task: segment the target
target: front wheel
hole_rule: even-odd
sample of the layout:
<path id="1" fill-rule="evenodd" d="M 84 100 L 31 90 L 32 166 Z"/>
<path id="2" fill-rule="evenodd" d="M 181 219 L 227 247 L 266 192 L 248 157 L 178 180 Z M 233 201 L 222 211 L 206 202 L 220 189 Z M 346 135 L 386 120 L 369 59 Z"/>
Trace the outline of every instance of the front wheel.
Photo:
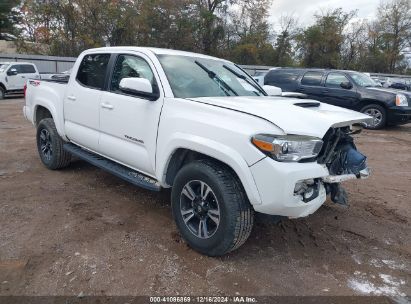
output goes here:
<path id="1" fill-rule="evenodd" d="M 375 130 L 383 128 L 386 124 L 386 115 L 387 117 L 386 111 L 382 106 L 375 104 L 371 104 L 362 108 L 360 112 L 361 112 L 368 115 L 372 117 L 372 122 L 366 124 L 366 128 Z"/>
<path id="2" fill-rule="evenodd" d="M 0 85 L 0 100 L 3 100 L 5 97 L 5 91 Z"/>
<path id="3" fill-rule="evenodd" d="M 53 170 L 60 169 L 66 167 L 70 164 L 71 158 L 71 154 L 64 150 L 63 147 L 64 141 L 59 135 L 55 126 L 54 122 L 52 118 L 46 118 L 41 120 L 38 126 L 36 140 L 37 138 L 37 146 L 39 155 L 42 162 L 47 168 Z"/>
<path id="4" fill-rule="evenodd" d="M 248 238 L 252 229 L 254 217 L 254 213 L 242 186 L 232 171 L 222 164 L 213 161 L 201 160 L 186 164 L 176 176 L 172 191 L 172 209 L 175 222 L 185 241 L 195 250 L 210 256 L 219 256 L 234 250 L 241 246 Z"/>

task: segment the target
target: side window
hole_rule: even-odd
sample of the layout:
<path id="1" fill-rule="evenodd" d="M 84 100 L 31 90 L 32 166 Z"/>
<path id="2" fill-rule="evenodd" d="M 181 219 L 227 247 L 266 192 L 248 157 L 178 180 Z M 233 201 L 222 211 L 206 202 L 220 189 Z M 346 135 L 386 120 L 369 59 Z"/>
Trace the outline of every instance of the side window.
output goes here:
<path id="1" fill-rule="evenodd" d="M 349 82 L 349 81 L 346 76 L 340 73 L 331 73 L 329 74 L 328 74 L 325 85 L 327 86 L 325 87 L 336 87 L 341 88 L 340 86 L 342 82 Z"/>
<path id="2" fill-rule="evenodd" d="M 103 89 L 105 81 L 107 68 L 110 57 L 110 54 L 89 54 L 91 55 L 86 55 L 83 59 L 81 63 L 76 77 L 77 81 L 85 86 L 96 89 Z"/>
<path id="3" fill-rule="evenodd" d="M 148 63 L 143 59 L 139 57 L 130 55 L 119 55 L 116 62 L 112 75 L 110 87 L 111 91 L 119 91 L 119 87 L 120 81 L 124 78 L 144 78 L 150 81 L 150 83 L 154 86 L 156 83 L 154 75 Z"/>
<path id="4" fill-rule="evenodd" d="M 320 86 L 323 74 L 324 73 L 318 72 L 306 72 L 301 81 L 302 86 L 303 85 L 314 86 Z"/>
<path id="5" fill-rule="evenodd" d="M 11 65 L 8 71 L 12 70 L 10 69 L 15 69 L 19 75 L 20 74 L 22 73 L 21 69 L 21 65 Z"/>
<path id="6" fill-rule="evenodd" d="M 27 64 L 23 65 L 20 65 L 20 69 L 21 73 L 36 73 L 34 66 Z"/>

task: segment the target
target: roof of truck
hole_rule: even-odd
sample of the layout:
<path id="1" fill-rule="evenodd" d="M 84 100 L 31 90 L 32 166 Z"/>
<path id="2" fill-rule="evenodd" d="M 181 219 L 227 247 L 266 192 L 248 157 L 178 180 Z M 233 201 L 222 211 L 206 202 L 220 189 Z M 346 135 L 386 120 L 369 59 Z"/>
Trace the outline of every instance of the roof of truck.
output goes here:
<path id="1" fill-rule="evenodd" d="M 211 56 L 198 53 L 183 51 L 178 50 L 168 49 L 149 47 L 143 47 L 125 46 L 122 46 L 118 47 L 106 47 L 90 49 L 85 51 L 86 52 L 92 52 L 105 51 L 103 52 L 119 51 L 123 50 L 124 51 L 149 51 L 157 55 L 178 55 L 183 56 L 198 57 L 207 59 L 222 60 L 227 61 L 227 60 Z"/>

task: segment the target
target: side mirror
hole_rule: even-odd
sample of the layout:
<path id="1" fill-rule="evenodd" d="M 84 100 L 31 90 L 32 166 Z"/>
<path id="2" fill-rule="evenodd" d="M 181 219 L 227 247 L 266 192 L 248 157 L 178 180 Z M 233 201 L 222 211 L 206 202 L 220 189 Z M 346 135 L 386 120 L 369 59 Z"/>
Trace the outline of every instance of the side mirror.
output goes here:
<path id="1" fill-rule="evenodd" d="M 263 88 L 266 93 L 270 96 L 282 96 L 282 89 L 278 87 L 268 85 L 264 85 Z"/>
<path id="2" fill-rule="evenodd" d="M 13 76 L 18 74 L 17 69 L 13 68 L 12 68 L 8 70 L 7 75 L 9 76 Z"/>
<path id="3" fill-rule="evenodd" d="M 342 82 L 340 85 L 341 88 L 346 89 L 348 90 L 353 88 L 353 84 L 352 86 L 351 82 L 347 82 L 349 81 L 345 82 Z"/>
<path id="4" fill-rule="evenodd" d="M 150 100 L 154 100 L 158 99 L 159 95 L 159 93 L 158 92 L 154 92 L 153 87 L 150 82 L 150 81 L 144 78 L 123 78 L 120 82 L 119 87 L 122 92 L 129 94 L 139 96 L 146 98 Z"/>

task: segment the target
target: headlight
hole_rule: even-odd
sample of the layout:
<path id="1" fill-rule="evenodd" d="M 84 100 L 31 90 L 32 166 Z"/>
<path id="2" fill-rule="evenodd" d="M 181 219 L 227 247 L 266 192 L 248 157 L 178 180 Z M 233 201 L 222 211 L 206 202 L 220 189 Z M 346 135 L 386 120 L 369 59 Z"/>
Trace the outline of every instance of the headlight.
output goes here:
<path id="1" fill-rule="evenodd" d="M 286 162 L 297 162 L 304 159 L 308 159 L 317 157 L 322 148 L 323 140 L 313 137 L 293 135 L 279 136 L 258 134 L 252 138 L 252 143 L 258 148 L 265 153 L 268 154 L 277 161 Z"/>
<path id="2" fill-rule="evenodd" d="M 405 95 L 401 94 L 397 94 L 396 97 L 396 105 L 399 106 L 408 106 L 408 104 L 407 97 Z"/>

